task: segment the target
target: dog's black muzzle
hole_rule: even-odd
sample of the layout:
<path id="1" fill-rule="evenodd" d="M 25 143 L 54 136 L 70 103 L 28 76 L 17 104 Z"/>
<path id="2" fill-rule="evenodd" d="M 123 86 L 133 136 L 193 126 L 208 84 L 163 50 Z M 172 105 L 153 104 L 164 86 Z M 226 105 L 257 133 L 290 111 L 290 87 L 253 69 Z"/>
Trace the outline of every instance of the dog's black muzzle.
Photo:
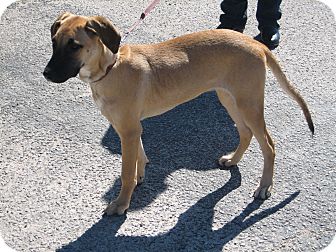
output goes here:
<path id="1" fill-rule="evenodd" d="M 45 68 L 43 74 L 45 78 L 49 81 L 57 83 L 62 83 L 68 80 L 69 78 L 76 77 L 80 70 L 81 64 L 80 62 L 79 62 L 75 59 L 71 57 L 65 57 L 61 55 L 54 54 Z"/>

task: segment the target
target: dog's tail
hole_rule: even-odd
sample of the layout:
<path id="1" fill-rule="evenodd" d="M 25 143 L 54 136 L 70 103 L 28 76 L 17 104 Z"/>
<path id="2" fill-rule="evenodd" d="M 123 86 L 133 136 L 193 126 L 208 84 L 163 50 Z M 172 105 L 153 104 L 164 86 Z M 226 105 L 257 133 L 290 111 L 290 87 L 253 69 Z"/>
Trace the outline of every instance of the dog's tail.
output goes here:
<path id="1" fill-rule="evenodd" d="M 280 85 L 283 90 L 292 98 L 298 103 L 301 108 L 303 112 L 309 127 L 310 131 L 314 134 L 314 126 L 310 112 L 306 103 L 303 98 L 289 81 L 283 72 L 278 62 L 272 53 L 267 49 L 265 49 L 265 53 L 267 61 L 267 65 L 269 66 Z"/>

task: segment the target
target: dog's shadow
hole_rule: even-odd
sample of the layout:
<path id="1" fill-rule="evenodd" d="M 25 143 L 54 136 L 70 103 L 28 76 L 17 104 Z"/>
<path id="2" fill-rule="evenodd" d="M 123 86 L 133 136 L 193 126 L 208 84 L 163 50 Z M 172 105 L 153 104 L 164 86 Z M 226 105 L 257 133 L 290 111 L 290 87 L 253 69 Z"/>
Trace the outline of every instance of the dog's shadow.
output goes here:
<path id="1" fill-rule="evenodd" d="M 228 114 L 217 98 L 215 92 L 210 92 L 204 94 L 193 100 L 179 106 L 163 115 L 147 119 L 142 122 L 143 130 L 142 138 L 145 151 L 150 161 L 146 167 L 145 182 L 139 187 L 135 191 L 131 201 L 130 210 L 142 208 L 149 204 L 161 193 L 166 189 L 165 179 L 171 174 L 179 169 L 200 170 L 218 169 L 218 158 L 225 153 L 233 151 L 239 142 L 239 136 L 233 122 Z M 101 144 L 113 154 L 121 154 L 120 140 L 114 129 L 110 126 L 102 139 Z M 121 182 L 118 178 L 102 198 L 108 203 L 112 200 L 117 197 L 121 186 Z"/>
<path id="2" fill-rule="evenodd" d="M 57 250 L 61 252 L 68 251 L 222 251 L 223 247 L 243 231 L 265 218 L 280 210 L 296 198 L 301 192 L 297 191 L 276 205 L 252 215 L 253 212 L 259 209 L 263 202 L 260 200 L 253 200 L 235 217 L 218 229 L 213 230 L 212 226 L 215 212 L 214 208 L 216 204 L 231 192 L 239 187 L 241 183 L 241 175 L 238 167 L 229 170 L 232 175 L 225 185 L 209 194 L 199 200 L 191 207 L 187 211 L 180 215 L 177 223 L 172 229 L 165 233 L 154 236 L 126 236 L 117 234 L 119 229 L 126 219 L 126 215 L 119 217 L 106 217 L 102 218 L 84 233 L 82 236 Z"/>

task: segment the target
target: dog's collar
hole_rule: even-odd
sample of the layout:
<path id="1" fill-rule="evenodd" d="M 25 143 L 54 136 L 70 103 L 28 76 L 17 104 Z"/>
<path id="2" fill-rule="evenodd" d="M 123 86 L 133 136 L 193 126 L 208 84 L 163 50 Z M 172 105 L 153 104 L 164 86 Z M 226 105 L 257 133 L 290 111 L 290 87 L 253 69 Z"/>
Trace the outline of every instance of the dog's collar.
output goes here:
<path id="1" fill-rule="evenodd" d="M 115 62 L 107 67 L 106 70 L 105 74 L 97 80 L 96 80 L 90 83 L 95 83 L 100 81 L 106 77 L 113 67 L 116 62 L 115 60 Z"/>

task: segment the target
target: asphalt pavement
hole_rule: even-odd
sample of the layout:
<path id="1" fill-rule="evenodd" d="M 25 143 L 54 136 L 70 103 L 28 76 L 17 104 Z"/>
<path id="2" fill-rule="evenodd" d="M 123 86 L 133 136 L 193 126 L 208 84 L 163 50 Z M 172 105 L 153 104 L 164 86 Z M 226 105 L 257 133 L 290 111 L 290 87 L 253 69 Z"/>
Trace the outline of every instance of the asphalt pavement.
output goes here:
<path id="1" fill-rule="evenodd" d="M 118 195 L 120 187 L 121 154 L 119 139 L 105 118 L 101 115 L 92 99 L 89 86 L 74 78 L 62 84 L 48 83 L 41 74 L 51 55 L 50 26 L 61 12 L 68 11 L 83 15 L 104 15 L 123 31 L 127 30 L 148 4 L 149 0 L 129 1 L 22 0 L 11 5 L 1 17 L 0 26 L 0 232 L 6 243 L 17 251 L 256 251 L 319 251 L 330 243 L 336 231 L 335 207 L 336 203 L 335 183 L 336 153 L 336 71 L 335 64 L 336 22 L 330 8 L 315 0 L 287 0 L 282 3 L 283 16 L 281 20 L 281 45 L 274 51 L 290 80 L 298 88 L 310 107 L 315 125 L 316 134 L 312 137 L 299 107 L 281 91 L 274 77 L 269 72 L 266 85 L 265 114 L 267 125 L 276 143 L 275 182 L 271 198 L 265 201 L 252 200 L 252 193 L 257 186 L 262 172 L 262 156 L 255 138 L 236 169 L 220 170 L 216 162 L 222 154 L 234 150 L 238 143 L 237 130 L 213 92 L 207 93 L 160 116 L 143 120 L 143 143 L 150 162 L 147 167 L 145 183 L 136 188 L 127 215 L 119 217 L 103 217 L 102 212 L 108 203 Z M 138 29 L 129 36 L 127 43 L 154 43 L 184 34 L 217 27 L 220 13 L 219 1 L 194 0 L 186 1 L 161 1 Z M 245 33 L 253 37 L 258 31 L 255 17 L 256 1 L 249 1 L 248 21 Z"/>

